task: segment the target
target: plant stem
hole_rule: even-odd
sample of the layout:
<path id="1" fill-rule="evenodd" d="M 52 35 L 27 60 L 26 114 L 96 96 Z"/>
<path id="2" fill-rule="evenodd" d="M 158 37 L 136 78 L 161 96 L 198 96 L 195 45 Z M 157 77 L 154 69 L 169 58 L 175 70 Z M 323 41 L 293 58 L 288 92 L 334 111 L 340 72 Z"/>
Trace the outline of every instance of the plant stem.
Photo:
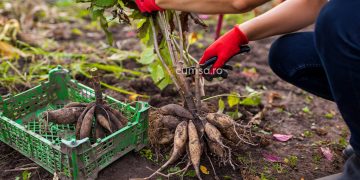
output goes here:
<path id="1" fill-rule="evenodd" d="M 178 24 L 179 31 L 180 49 L 179 51 L 180 55 L 180 63 L 181 61 L 184 65 L 183 56 L 184 58 L 184 51 L 183 53 L 184 45 L 184 38 L 183 34 L 182 27 L 179 17 L 178 13 L 176 11 L 174 15 L 176 20 Z"/>
<path id="2" fill-rule="evenodd" d="M 159 48 L 158 43 L 156 36 L 156 29 L 154 23 L 153 18 L 150 18 L 150 22 L 153 34 L 154 46 L 156 52 L 162 64 L 165 68 L 173 82 L 176 87 L 180 92 L 181 95 L 183 96 L 181 92 L 182 89 L 181 88 L 178 83 L 178 81 L 175 77 L 172 72 L 169 68 L 161 55 Z"/>
<path id="3" fill-rule="evenodd" d="M 206 101 L 217 98 L 222 97 L 236 97 L 241 98 L 245 98 L 248 96 L 240 96 L 232 94 L 222 94 L 214 96 L 213 96 L 206 98 L 200 101 Z"/>
<path id="4" fill-rule="evenodd" d="M 183 62 L 177 60 L 176 57 L 176 51 L 174 47 L 173 41 L 171 39 L 170 31 L 170 27 L 167 21 L 166 20 L 165 15 L 163 12 L 159 12 L 159 18 L 160 20 L 158 22 L 161 27 L 163 31 L 163 34 L 165 34 L 165 37 L 171 58 L 174 63 L 176 70 L 175 72 L 180 72 L 180 73 L 176 73 L 176 77 L 178 78 L 178 82 L 184 93 L 184 98 L 185 104 L 189 111 L 194 115 L 196 115 L 198 110 L 196 107 L 193 96 L 190 90 L 189 89 L 189 85 L 185 78 L 184 74 L 181 73 L 182 72 L 183 66 Z"/>
<path id="5" fill-rule="evenodd" d="M 101 89 L 101 86 L 97 70 L 97 68 L 93 68 L 89 71 L 91 71 L 92 79 L 93 81 L 92 82 L 95 93 L 96 103 L 98 104 L 102 104 L 103 102 L 103 97 Z"/>
<path id="6" fill-rule="evenodd" d="M 196 64 L 195 75 L 195 97 L 196 105 L 197 109 L 200 109 L 201 107 L 201 93 L 200 78 L 201 78 L 200 75 L 200 65 L 198 64 Z"/>

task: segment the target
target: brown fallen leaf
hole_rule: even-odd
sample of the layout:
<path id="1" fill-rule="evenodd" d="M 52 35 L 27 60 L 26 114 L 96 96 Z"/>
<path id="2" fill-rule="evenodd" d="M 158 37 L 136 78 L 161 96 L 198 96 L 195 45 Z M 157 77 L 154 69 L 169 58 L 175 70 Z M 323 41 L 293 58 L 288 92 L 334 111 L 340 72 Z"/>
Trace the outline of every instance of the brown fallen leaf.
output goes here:
<path id="1" fill-rule="evenodd" d="M 27 55 L 19 49 L 6 42 L 2 41 L 0 41 L 0 53 L 1 57 L 11 58 L 15 58 L 24 57 Z"/>

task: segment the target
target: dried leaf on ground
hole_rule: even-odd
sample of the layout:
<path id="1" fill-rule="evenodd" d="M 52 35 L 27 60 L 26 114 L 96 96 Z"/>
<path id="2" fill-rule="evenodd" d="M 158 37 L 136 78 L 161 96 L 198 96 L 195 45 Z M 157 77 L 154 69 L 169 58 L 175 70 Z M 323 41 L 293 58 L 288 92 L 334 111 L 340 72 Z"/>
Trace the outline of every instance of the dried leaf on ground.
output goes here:
<path id="1" fill-rule="evenodd" d="M 328 147 L 320 147 L 320 149 L 322 153 L 327 160 L 332 161 L 333 159 L 333 154 L 330 148 Z"/>

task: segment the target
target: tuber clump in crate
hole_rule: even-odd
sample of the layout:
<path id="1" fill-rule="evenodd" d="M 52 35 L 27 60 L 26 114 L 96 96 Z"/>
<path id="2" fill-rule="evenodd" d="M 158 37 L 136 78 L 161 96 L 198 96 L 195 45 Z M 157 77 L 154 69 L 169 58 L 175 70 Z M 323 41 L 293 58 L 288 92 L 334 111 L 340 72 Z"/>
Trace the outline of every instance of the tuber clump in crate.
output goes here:
<path id="1" fill-rule="evenodd" d="M 44 112 L 44 118 L 48 121 L 53 122 L 59 124 L 76 124 L 76 139 L 83 139 L 87 137 L 91 137 L 96 139 L 103 138 L 107 135 L 112 133 L 126 126 L 129 120 L 119 111 L 113 108 L 103 100 L 100 82 L 97 75 L 93 75 L 92 82 L 94 87 L 96 100 L 94 102 L 86 103 L 76 102 L 72 102 L 66 105 L 61 109 L 48 111 Z M 90 70 L 94 74 L 96 74 L 96 67 Z M 95 122 L 92 120 L 95 119 Z"/>

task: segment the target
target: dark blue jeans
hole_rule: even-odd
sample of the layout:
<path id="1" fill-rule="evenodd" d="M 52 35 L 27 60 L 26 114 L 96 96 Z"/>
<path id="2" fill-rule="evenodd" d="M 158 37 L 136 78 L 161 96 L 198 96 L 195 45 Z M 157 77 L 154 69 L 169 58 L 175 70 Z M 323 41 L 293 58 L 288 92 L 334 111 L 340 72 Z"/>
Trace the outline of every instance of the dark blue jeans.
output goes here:
<path id="1" fill-rule="evenodd" d="M 360 8 L 360 0 L 331 0 L 322 10 L 319 15 L 315 28 L 315 32 L 296 33 L 283 36 L 273 43 L 269 56 L 269 63 L 273 71 L 284 80 L 311 93 L 321 97 L 335 102 L 351 132 L 350 144 L 352 145 L 357 155 L 360 156 Z"/>

